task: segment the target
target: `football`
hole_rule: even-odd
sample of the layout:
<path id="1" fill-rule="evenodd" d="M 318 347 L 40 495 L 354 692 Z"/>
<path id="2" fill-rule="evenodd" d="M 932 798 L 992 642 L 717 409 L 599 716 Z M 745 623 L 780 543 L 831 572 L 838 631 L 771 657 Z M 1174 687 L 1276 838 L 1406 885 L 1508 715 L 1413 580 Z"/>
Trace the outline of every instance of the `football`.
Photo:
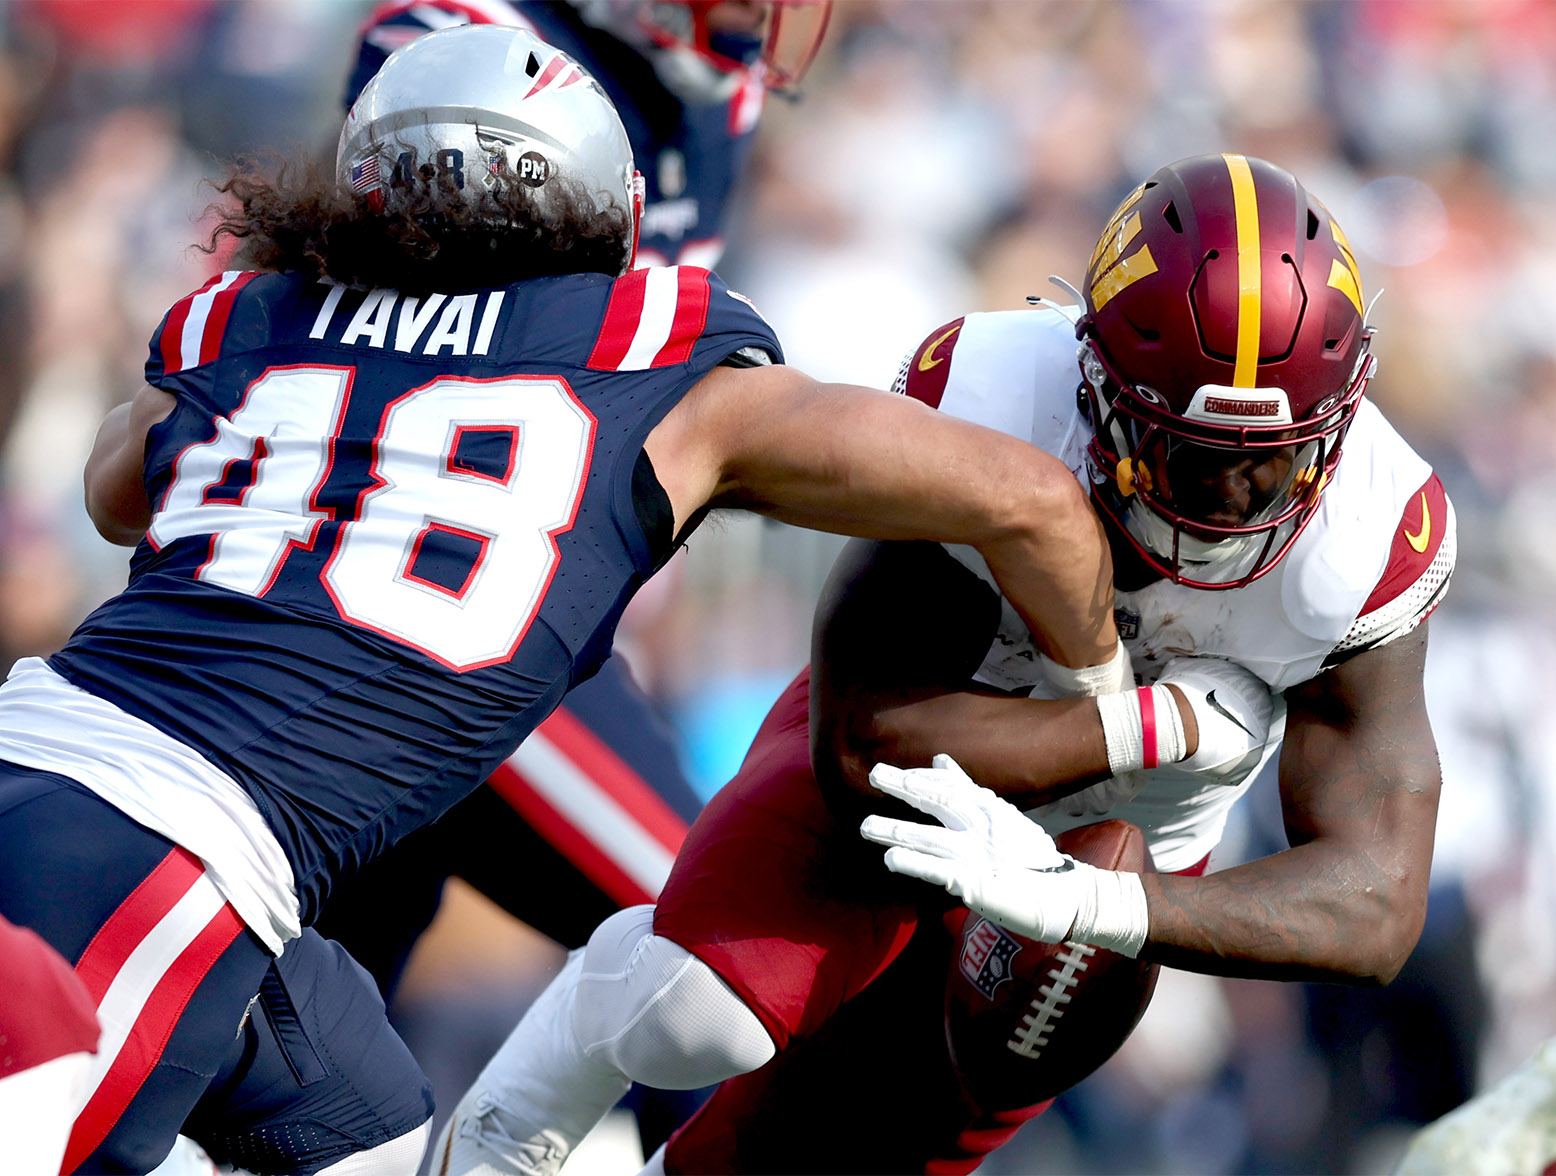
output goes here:
<path id="1" fill-rule="evenodd" d="M 1050 1099 L 1090 1075 L 1118 1049 L 1144 1013 L 1154 989 L 1158 966 L 1088 945 L 1074 943 L 1046 944 L 1019 936 L 965 908 L 952 913 L 951 920 L 961 919 L 960 935 L 955 935 L 946 988 L 945 1025 L 950 1054 L 968 1094 L 985 1111 L 1015 1110 Z M 1106 820 L 1057 835 L 1058 848 L 1077 859 L 1101 868 L 1140 872 L 1152 869 L 1143 836 L 1136 826 L 1121 820 Z"/>

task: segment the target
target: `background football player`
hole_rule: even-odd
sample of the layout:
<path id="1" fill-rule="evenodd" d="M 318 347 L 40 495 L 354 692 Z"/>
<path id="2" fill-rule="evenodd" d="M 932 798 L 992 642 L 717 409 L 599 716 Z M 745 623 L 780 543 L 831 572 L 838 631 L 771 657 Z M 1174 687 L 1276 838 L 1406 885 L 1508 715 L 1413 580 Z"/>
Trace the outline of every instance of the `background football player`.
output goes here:
<path id="1" fill-rule="evenodd" d="M 612 915 L 540 1000 L 472 1088 L 439 1144 L 453 1171 L 541 1172 L 635 1076 L 730 1077 L 652 1165 L 666 1171 L 967 1171 L 1041 1108 L 974 1101 L 946 1049 L 943 1013 L 948 955 L 941 891 L 904 889 L 857 834 L 860 814 L 869 838 L 890 844 L 889 867 L 937 883 L 984 915 L 1036 940 L 1080 942 L 1212 974 L 1381 984 L 1397 974 L 1422 928 L 1440 774 L 1422 694 L 1426 618 L 1445 593 L 1455 558 L 1454 516 L 1439 480 L 1363 396 L 1375 367 L 1358 269 L 1340 227 L 1288 172 L 1255 158 L 1213 154 L 1164 167 L 1123 200 L 1094 249 L 1080 306 L 965 316 L 934 331 L 904 366 L 898 389 L 939 409 L 1019 436 L 1061 459 L 1086 486 L 1112 541 L 1121 653 L 1112 673 L 1050 673 L 973 558 L 932 545 L 863 545 L 844 554 L 820 609 L 812 667 L 774 707 L 741 772 L 698 818 L 657 907 Z M 1290 849 L 1219 873 L 1197 876 L 1260 763 L 1277 755 Z M 1097 870 L 1060 858 L 1047 835 L 1095 819 L 1100 809 L 1145 831 L 1158 872 L 1143 877 Z M 876 786 L 946 821 L 946 829 L 904 816 L 870 786 L 877 760 Z M 1096 700 L 1046 701 L 1028 695 L 1093 694 Z"/>

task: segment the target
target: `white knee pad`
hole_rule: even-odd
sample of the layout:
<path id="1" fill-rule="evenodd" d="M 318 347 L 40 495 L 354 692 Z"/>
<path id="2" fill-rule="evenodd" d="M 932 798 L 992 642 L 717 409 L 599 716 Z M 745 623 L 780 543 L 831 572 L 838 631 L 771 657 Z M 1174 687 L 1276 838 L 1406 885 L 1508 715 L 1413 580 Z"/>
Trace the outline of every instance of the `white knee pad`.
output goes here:
<path id="1" fill-rule="evenodd" d="M 598 926 L 586 947 L 573 1024 L 587 1056 L 610 1064 L 635 1081 L 662 1089 L 696 1089 L 760 1067 L 775 1055 L 774 1043 L 758 1018 L 716 972 L 679 945 L 652 933 L 653 907 L 644 905 L 617 912 Z"/>

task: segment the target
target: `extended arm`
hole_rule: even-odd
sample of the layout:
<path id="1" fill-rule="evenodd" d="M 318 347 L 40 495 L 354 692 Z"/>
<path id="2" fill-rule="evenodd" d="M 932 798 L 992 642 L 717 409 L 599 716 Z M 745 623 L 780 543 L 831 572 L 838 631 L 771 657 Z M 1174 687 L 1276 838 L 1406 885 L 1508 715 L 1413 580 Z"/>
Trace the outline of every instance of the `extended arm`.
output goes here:
<path id="1" fill-rule="evenodd" d="M 672 504 L 678 534 L 708 508 L 740 507 L 801 526 L 877 539 L 929 539 L 973 545 L 980 553 L 1045 652 L 1063 665 L 1080 666 L 1103 663 L 1115 652 L 1110 559 L 1101 529 L 1075 478 L 1060 461 L 1017 439 L 943 415 L 914 401 L 856 387 L 820 384 L 791 367 L 718 368 L 707 376 L 656 427 L 644 445 Z"/>
<path id="2" fill-rule="evenodd" d="M 836 801 L 848 795 L 876 802 L 867 774 L 877 761 L 905 767 L 927 765 L 935 754 L 949 754 L 999 795 L 1026 809 L 1069 796 L 1066 812 L 1102 812 L 1134 794 L 1149 754 L 1190 771 L 1224 772 L 1263 747 L 1272 714 L 1265 684 L 1242 668 L 1215 658 L 1177 658 L 1167 664 L 1156 687 L 1137 691 L 1125 655 L 1103 675 L 1113 681 L 1081 697 L 1068 684 L 1063 699 L 1036 699 L 983 686 L 972 680 L 1000 628 L 1001 606 L 995 591 L 937 544 L 855 541 L 840 555 L 818 604 L 812 654 L 811 707 L 812 758 L 819 780 Z M 1130 734 L 1146 695 L 1154 712 L 1147 740 L 1143 722 Z M 1040 676 L 1068 675 L 1047 663 Z M 1073 795 L 1112 773 L 1104 785 Z"/>
<path id="3" fill-rule="evenodd" d="M 1288 693 L 1291 709 L 1280 783 L 1291 849 L 1204 878 L 1117 873 L 1064 859 L 1038 825 L 962 773 L 950 759 L 909 771 L 882 764 L 872 770 L 873 785 L 937 819 L 940 826 L 871 815 L 860 826 L 865 837 L 889 846 L 887 867 L 943 887 L 991 920 L 1051 943 L 1072 938 L 1188 970 L 1265 979 L 1385 983 L 1396 975 L 1416 943 L 1424 920 L 1440 775 L 1421 690 L 1426 635 L 1419 631 L 1391 645 L 1373 649 Z"/>
<path id="4" fill-rule="evenodd" d="M 1423 625 L 1410 635 L 1359 655 L 1287 693 L 1289 712 L 1279 775 L 1286 826 L 1292 849 L 1200 879 L 1153 875 L 1144 880 L 1151 914 L 1146 955 L 1180 969 L 1262 978 L 1386 982 L 1394 977 L 1415 945 L 1424 920 L 1441 772 L 1421 690 L 1427 636 Z"/>
<path id="5" fill-rule="evenodd" d="M 1089 699 L 1038 701 L 979 686 L 972 679 L 999 628 L 1000 604 L 994 591 L 936 544 L 859 542 L 850 543 L 834 566 L 817 607 L 812 653 L 811 726 L 813 761 L 823 787 L 879 801 L 867 781 L 871 767 L 880 760 L 901 766 L 926 766 L 937 752 L 950 755 L 981 783 L 1023 807 L 1036 805 L 1107 774 L 1108 762 L 1095 702 Z"/>
<path id="6" fill-rule="evenodd" d="M 171 413 L 176 399 L 169 393 L 144 385 L 133 399 L 111 410 L 100 426 L 84 470 L 84 488 L 87 511 L 100 534 L 110 542 L 131 547 L 140 541 L 150 523 L 151 510 L 142 477 L 148 429 Z"/>

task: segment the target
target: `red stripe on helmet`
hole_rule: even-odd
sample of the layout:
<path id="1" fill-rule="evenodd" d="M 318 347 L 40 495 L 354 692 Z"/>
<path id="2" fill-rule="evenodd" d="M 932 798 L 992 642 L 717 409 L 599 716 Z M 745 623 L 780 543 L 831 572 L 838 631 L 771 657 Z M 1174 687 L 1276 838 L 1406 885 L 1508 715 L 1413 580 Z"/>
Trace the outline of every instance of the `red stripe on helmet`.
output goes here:
<path id="1" fill-rule="evenodd" d="M 552 57 L 534 83 L 532 88 L 523 96 L 527 99 L 550 85 L 564 67 L 571 63 L 559 53 Z"/>

